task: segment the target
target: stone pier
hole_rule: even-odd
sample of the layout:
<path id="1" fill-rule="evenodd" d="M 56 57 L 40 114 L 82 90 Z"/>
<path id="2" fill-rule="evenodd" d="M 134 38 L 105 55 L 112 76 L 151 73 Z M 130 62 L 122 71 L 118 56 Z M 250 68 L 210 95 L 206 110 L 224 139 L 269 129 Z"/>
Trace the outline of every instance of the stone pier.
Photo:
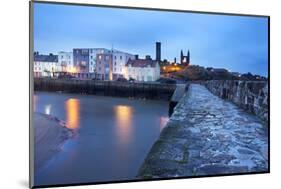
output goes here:
<path id="1" fill-rule="evenodd" d="M 202 85 L 196 84 L 191 84 L 187 92 L 181 99 L 175 108 L 170 120 L 158 139 L 151 149 L 139 171 L 138 177 L 143 179 L 156 178 L 197 176 L 256 172 L 268 172 L 268 133 L 266 123 L 262 122 L 258 117 L 249 113 L 230 102 L 222 99 L 212 93 Z"/>

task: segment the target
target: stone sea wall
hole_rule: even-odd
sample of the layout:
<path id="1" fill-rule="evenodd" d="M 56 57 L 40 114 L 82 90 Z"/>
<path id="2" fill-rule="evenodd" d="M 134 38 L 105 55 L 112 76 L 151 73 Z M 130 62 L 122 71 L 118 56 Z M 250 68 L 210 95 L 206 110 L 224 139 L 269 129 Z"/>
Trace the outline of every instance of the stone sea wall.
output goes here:
<path id="1" fill-rule="evenodd" d="M 216 95 L 212 94 L 204 85 L 194 84 L 190 84 L 188 90 L 182 97 L 176 106 L 166 126 L 162 131 L 157 141 L 155 142 L 140 168 L 137 177 L 143 179 L 167 178 L 221 175 L 225 175 L 241 173 L 268 173 L 268 152 L 268 129 L 264 121 L 262 121 L 256 116 L 252 116 L 231 102 L 224 100 Z"/>
<path id="2" fill-rule="evenodd" d="M 226 80 L 212 80 L 204 82 L 204 85 L 214 94 L 222 98 L 230 101 L 249 112 L 254 114 L 264 121 L 268 122 L 268 109 L 269 105 L 268 92 L 268 81 L 248 81 Z"/>
<path id="3" fill-rule="evenodd" d="M 169 84 L 137 82 L 132 83 L 128 82 L 108 81 L 83 80 L 78 80 L 44 78 L 34 78 L 34 90 L 37 91 L 60 92 L 69 93 L 85 94 L 89 94 L 107 96 L 129 97 L 151 99 L 170 100 L 177 86 L 174 84 Z"/>

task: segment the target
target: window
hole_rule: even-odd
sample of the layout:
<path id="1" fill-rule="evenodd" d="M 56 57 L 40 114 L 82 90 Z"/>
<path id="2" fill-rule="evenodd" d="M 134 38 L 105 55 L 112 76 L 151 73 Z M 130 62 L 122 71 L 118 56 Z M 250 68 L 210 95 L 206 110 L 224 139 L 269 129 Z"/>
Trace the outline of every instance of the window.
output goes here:
<path id="1" fill-rule="evenodd" d="M 82 49 L 82 54 L 88 54 L 88 50 L 86 49 Z"/>
<path id="2" fill-rule="evenodd" d="M 116 66 L 116 62 L 114 62 L 115 67 Z"/>
<path id="3" fill-rule="evenodd" d="M 122 56 L 120 56 L 120 60 L 122 60 Z"/>
<path id="4" fill-rule="evenodd" d="M 114 56 L 114 60 L 115 59 L 118 57 Z"/>

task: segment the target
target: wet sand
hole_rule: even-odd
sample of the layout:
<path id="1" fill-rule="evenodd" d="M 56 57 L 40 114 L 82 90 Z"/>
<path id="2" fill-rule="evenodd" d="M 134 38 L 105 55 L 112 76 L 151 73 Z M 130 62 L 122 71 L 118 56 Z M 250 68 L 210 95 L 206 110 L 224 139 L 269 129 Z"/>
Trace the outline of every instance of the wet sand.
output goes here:
<path id="1" fill-rule="evenodd" d="M 46 162 L 52 158 L 52 156 L 61 150 L 61 146 L 64 142 L 66 140 L 73 136 L 73 132 L 65 126 L 65 123 L 55 117 L 49 115 L 38 113 L 34 113 L 34 119 L 33 117 L 34 123 L 33 122 L 34 128 L 34 144 L 35 148 L 34 150 L 35 158 L 34 167 L 35 165 L 35 170 L 37 170 L 43 166 Z"/>

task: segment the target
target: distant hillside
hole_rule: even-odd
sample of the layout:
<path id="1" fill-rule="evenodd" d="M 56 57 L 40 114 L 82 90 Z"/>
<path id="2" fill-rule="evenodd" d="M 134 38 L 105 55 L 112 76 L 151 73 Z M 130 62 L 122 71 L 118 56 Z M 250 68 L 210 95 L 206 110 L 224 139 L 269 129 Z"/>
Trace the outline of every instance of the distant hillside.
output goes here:
<path id="1" fill-rule="evenodd" d="M 190 65 L 182 70 L 175 73 L 173 75 L 174 78 L 186 80 L 235 80 L 233 79 L 240 80 L 266 80 L 266 78 L 258 76 L 259 75 L 253 75 L 250 73 L 244 74 L 234 73 L 222 68 L 206 68 L 196 65 Z"/>

